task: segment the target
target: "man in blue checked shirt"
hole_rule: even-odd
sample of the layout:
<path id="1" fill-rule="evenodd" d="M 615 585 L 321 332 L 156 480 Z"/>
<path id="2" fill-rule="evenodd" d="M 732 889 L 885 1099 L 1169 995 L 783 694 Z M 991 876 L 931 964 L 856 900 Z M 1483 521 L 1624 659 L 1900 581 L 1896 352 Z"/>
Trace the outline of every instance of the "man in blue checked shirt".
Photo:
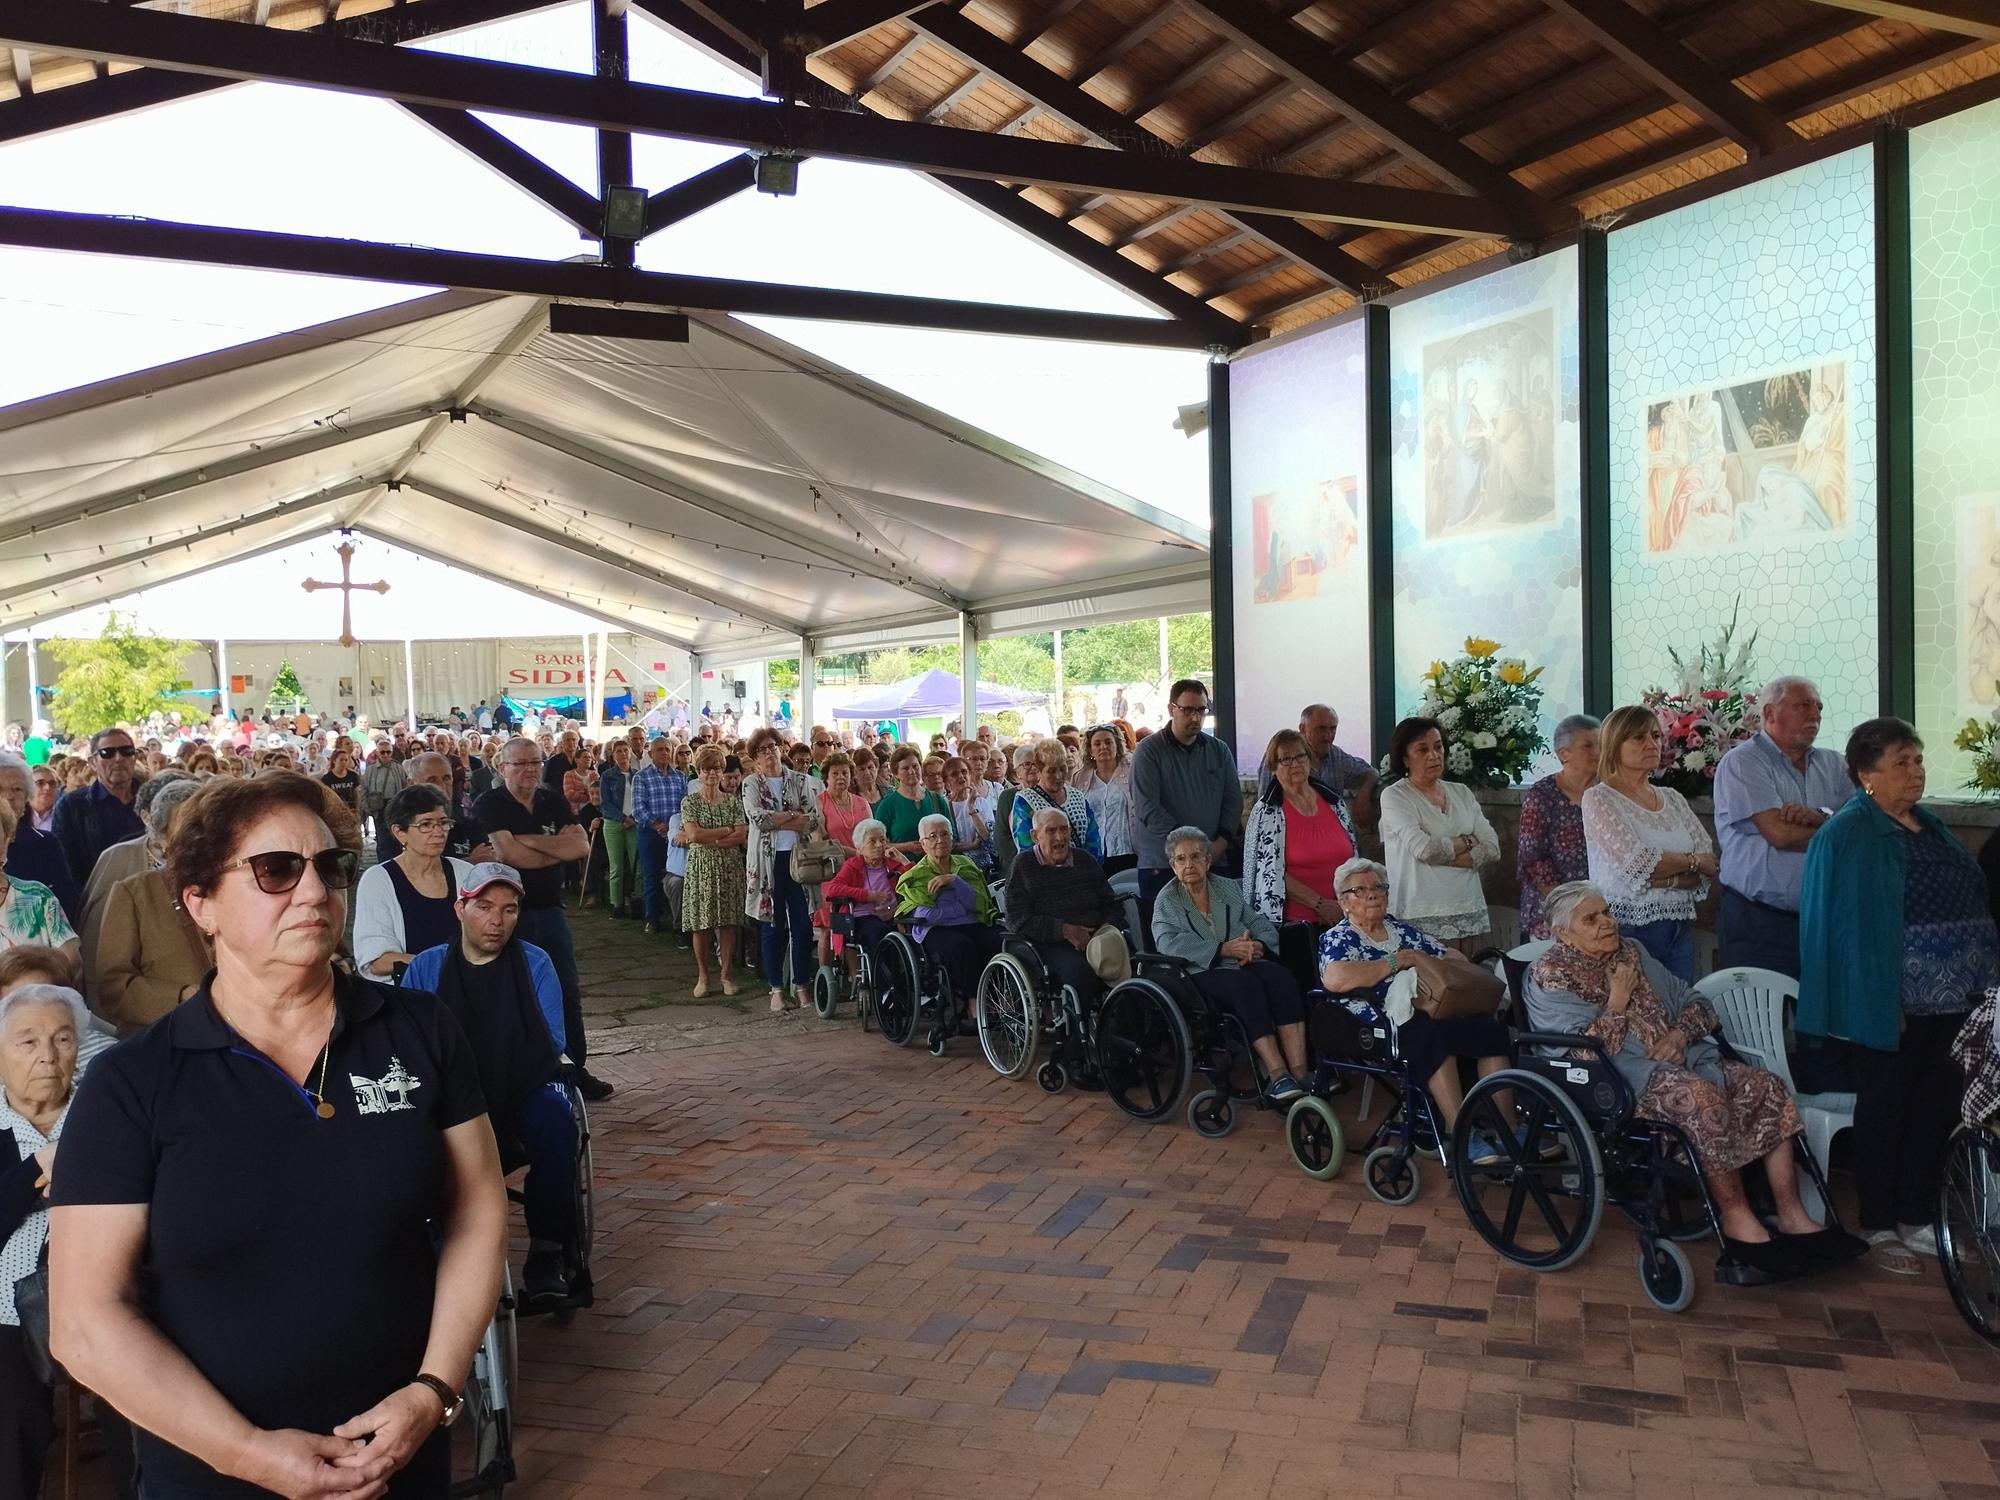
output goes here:
<path id="1" fill-rule="evenodd" d="M 632 808 L 638 831 L 645 932 L 651 934 L 659 930 L 662 900 L 662 885 L 669 849 L 669 820 L 678 814 L 689 789 L 686 777 L 673 767 L 673 742 L 663 735 L 650 740 L 647 749 L 649 763 L 638 771 L 632 782 Z"/>

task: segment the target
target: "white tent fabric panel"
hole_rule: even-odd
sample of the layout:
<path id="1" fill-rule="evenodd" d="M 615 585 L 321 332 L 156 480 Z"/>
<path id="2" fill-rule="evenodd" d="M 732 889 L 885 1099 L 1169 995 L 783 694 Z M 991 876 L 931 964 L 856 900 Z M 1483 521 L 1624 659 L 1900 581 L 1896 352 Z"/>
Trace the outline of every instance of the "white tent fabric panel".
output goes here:
<path id="1" fill-rule="evenodd" d="M 1122 612 L 1169 575 L 1176 600 L 1206 571 L 1205 533 L 727 317 L 693 314 L 687 344 L 552 336 L 535 299 L 446 293 L 0 410 L 0 628 L 15 630 L 323 528 L 350 526 L 700 653 L 794 654 L 798 636 L 951 630 L 967 610 L 992 633 L 1038 628 L 1044 612 L 1095 600 Z"/>

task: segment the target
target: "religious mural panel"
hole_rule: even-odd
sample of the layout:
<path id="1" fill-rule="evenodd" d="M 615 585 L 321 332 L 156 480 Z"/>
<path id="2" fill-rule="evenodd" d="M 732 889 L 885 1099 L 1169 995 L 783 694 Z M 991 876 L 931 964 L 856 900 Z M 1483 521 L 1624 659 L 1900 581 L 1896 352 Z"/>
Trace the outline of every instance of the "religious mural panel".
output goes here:
<path id="1" fill-rule="evenodd" d="M 1547 307 L 1428 343 L 1422 354 L 1424 405 L 1424 534 L 1427 540 L 1554 520 L 1556 513 L 1556 471 L 1553 314 Z"/>
<path id="2" fill-rule="evenodd" d="M 1365 343 L 1362 323 L 1352 320 L 1258 349 L 1232 363 L 1230 381 L 1238 763 L 1254 771 L 1272 732 L 1296 724 L 1300 708 L 1312 701 L 1330 702 L 1340 714 L 1339 743 L 1355 753 L 1368 756 L 1370 737 Z"/>

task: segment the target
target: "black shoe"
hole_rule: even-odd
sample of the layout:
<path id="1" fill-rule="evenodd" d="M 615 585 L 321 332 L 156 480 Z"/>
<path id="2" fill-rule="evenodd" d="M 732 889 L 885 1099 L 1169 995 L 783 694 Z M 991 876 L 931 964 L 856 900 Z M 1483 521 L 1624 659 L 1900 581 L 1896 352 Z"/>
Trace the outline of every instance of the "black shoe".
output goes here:
<path id="1" fill-rule="evenodd" d="M 1869 1247 L 1866 1242 L 1835 1227 L 1829 1226 L 1808 1234 L 1788 1234 L 1781 1231 L 1774 1232 L 1774 1237 L 1797 1254 L 1803 1260 L 1815 1266 L 1836 1266 L 1850 1263 L 1867 1254 Z"/>
<path id="2" fill-rule="evenodd" d="M 608 918 L 614 920 L 623 920 L 627 914 L 622 906 L 614 904 L 605 907 L 605 913 Z"/>
<path id="3" fill-rule="evenodd" d="M 523 1269 L 524 1307 L 532 1311 L 558 1306 L 567 1301 L 571 1290 L 561 1249 L 531 1249 Z"/>
<path id="4" fill-rule="evenodd" d="M 1716 1266 L 1716 1279 L 1724 1284 L 1747 1285 L 1769 1284 L 1796 1278 L 1808 1268 L 1805 1257 L 1780 1238 L 1759 1242 L 1744 1242 L 1724 1235 L 1722 1243 L 1723 1253 Z"/>
<path id="5" fill-rule="evenodd" d="M 616 1090 L 612 1084 L 595 1076 L 583 1068 L 579 1067 L 573 1073 L 573 1080 L 582 1096 L 589 1102 L 599 1102 L 610 1098 Z"/>

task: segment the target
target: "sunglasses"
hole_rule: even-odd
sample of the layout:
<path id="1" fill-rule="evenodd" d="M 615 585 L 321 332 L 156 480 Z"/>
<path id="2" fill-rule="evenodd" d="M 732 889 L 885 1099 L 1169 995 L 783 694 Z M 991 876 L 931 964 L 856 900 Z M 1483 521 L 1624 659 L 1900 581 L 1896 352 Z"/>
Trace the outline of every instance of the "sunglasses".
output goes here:
<path id="1" fill-rule="evenodd" d="M 224 872 L 247 865 L 261 892 L 274 895 L 290 892 L 301 882 L 306 865 L 310 863 L 323 886 L 329 890 L 344 890 L 352 887 L 356 880 L 359 860 L 356 851 L 331 848 L 309 857 L 290 851 L 271 851 L 244 857 L 223 866 Z"/>
<path id="2" fill-rule="evenodd" d="M 138 753 L 136 747 L 130 746 L 119 747 L 115 746 L 107 746 L 99 749 L 96 753 L 101 758 L 107 759 L 134 758 Z"/>

